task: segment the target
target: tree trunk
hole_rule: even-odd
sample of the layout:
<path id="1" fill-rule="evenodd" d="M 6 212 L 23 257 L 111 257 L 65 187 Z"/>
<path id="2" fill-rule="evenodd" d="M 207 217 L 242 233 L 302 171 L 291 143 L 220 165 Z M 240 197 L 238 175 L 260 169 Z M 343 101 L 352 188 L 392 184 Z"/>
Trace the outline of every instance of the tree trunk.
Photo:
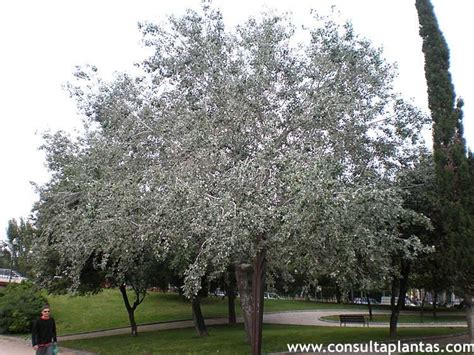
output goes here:
<path id="1" fill-rule="evenodd" d="M 389 336 L 394 338 L 397 334 L 397 327 L 399 314 L 400 310 L 398 306 L 400 304 L 397 299 L 397 303 L 396 305 L 395 298 L 395 294 L 397 293 L 398 289 L 398 284 L 399 280 L 394 278 L 392 281 L 391 294 L 391 306 L 390 327 Z"/>
<path id="2" fill-rule="evenodd" d="M 466 314 L 468 329 L 469 338 L 469 342 L 474 345 L 474 312 L 473 308 L 474 304 L 474 296 L 471 294 L 466 294 L 464 298 L 464 301 L 466 305 Z"/>
<path id="3" fill-rule="evenodd" d="M 423 290 L 423 295 L 421 305 L 421 321 L 423 324 L 424 320 L 424 308 L 426 300 L 426 294 L 427 294 L 426 290 Z"/>
<path id="4" fill-rule="evenodd" d="M 235 300 L 236 296 L 236 286 L 235 271 L 234 273 L 232 269 L 228 276 L 229 278 L 226 291 L 228 299 L 228 318 L 229 324 L 236 324 Z"/>
<path id="5" fill-rule="evenodd" d="M 262 333 L 263 322 L 264 300 L 265 277 L 266 267 L 266 262 L 264 245 L 262 249 L 258 251 L 255 259 L 253 272 L 252 289 L 253 293 L 252 297 L 253 303 L 252 326 L 253 331 L 252 342 L 252 355 L 261 355 Z M 260 245 L 261 238 L 259 242 Z"/>
<path id="6" fill-rule="evenodd" d="M 336 298 L 336 302 L 339 304 L 343 303 L 342 302 L 342 294 L 340 289 L 338 285 L 336 284 L 335 288 Z"/>
<path id="7" fill-rule="evenodd" d="M 255 257 L 253 265 L 247 264 L 236 265 L 235 270 L 237 285 L 240 295 L 240 302 L 243 315 L 247 341 L 251 346 L 253 355 L 257 355 L 261 353 L 261 348 L 262 330 L 264 305 L 263 301 L 265 282 L 266 261 L 265 256 L 265 250 L 261 249 Z"/>
<path id="8" fill-rule="evenodd" d="M 434 292 L 433 305 L 433 317 L 435 321 L 437 317 L 437 310 L 438 296 L 438 292 L 436 291 L 432 291 Z"/>
<path id="9" fill-rule="evenodd" d="M 236 299 L 235 290 L 233 289 L 231 290 L 229 290 L 227 295 L 228 299 L 228 320 L 229 324 L 236 324 L 236 320 L 235 303 L 235 297 Z"/>
<path id="10" fill-rule="evenodd" d="M 132 336 L 136 336 L 138 335 L 137 326 L 134 315 L 134 312 L 136 308 L 131 306 L 128 297 L 126 287 L 124 284 L 119 287 L 123 300 L 128 313 L 129 321 L 131 330 L 131 334 Z"/>
<path id="11" fill-rule="evenodd" d="M 134 309 L 127 309 L 128 313 L 129 320 L 131 329 L 131 334 L 132 336 L 136 336 L 138 335 L 137 326 L 134 315 Z"/>
<path id="12" fill-rule="evenodd" d="M 252 336 L 253 332 L 251 318 L 252 320 L 252 307 L 251 272 L 252 266 L 249 264 L 240 264 L 235 267 L 235 270 L 237 285 L 240 295 L 240 303 L 242 311 L 246 336 L 246 340 L 248 344 L 251 344 Z"/>
<path id="13" fill-rule="evenodd" d="M 208 334 L 203 315 L 202 314 L 200 303 L 200 299 L 197 295 L 192 298 L 192 311 L 194 323 L 197 332 L 200 337 L 208 336 Z"/>
<path id="14" fill-rule="evenodd" d="M 399 315 L 402 308 L 405 302 L 404 302 L 408 288 L 408 278 L 410 271 L 410 263 L 403 261 L 401 263 L 401 279 L 399 280 L 394 279 L 392 282 L 392 294 L 391 303 L 392 313 L 390 319 L 390 329 L 389 336 L 393 337 L 397 336 L 397 328 Z M 395 296 L 397 285 L 398 287 L 398 299 L 395 305 Z"/>
<path id="15" fill-rule="evenodd" d="M 372 305 L 370 301 L 370 295 L 371 294 L 367 293 L 367 301 L 369 313 L 369 320 L 372 321 L 373 321 L 373 318 Z"/>

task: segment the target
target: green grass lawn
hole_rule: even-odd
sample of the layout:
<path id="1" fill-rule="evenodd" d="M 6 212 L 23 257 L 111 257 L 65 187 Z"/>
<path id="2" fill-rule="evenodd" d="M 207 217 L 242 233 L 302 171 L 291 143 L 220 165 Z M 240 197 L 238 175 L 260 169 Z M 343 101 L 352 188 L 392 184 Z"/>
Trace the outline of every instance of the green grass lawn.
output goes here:
<path id="1" fill-rule="evenodd" d="M 209 337 L 198 338 L 194 329 L 167 330 L 141 333 L 135 338 L 128 336 L 118 336 L 63 342 L 59 344 L 67 347 L 105 354 L 203 354 L 211 353 L 230 354 L 249 354 L 249 347 L 245 341 L 243 325 L 235 325 L 231 326 L 209 326 Z M 264 325 L 263 334 L 263 352 L 274 352 L 287 351 L 287 343 L 353 343 L 388 340 L 388 329 L 382 328 L 317 327 L 307 326 L 273 325 Z M 407 328 L 399 330 L 399 338 L 410 338 L 439 335 L 453 334 L 466 331 L 462 329 L 444 328 Z"/>
<path id="2" fill-rule="evenodd" d="M 96 295 L 86 296 L 70 296 L 66 295 L 56 296 L 48 296 L 52 312 L 57 324 L 57 328 L 60 335 L 129 326 L 128 316 L 119 290 L 108 289 Z M 151 292 L 137 309 L 135 316 L 138 324 L 142 324 L 174 320 L 191 319 L 192 317 L 190 304 L 175 294 L 166 294 Z M 225 315 L 226 301 L 216 298 L 211 300 L 203 300 L 203 311 L 211 317 Z"/>
<path id="3" fill-rule="evenodd" d="M 466 322 L 465 315 L 459 314 L 446 314 L 438 315 L 435 319 L 432 314 L 425 314 L 422 320 L 419 314 L 401 314 L 399 318 L 399 323 L 439 323 L 462 322 Z M 388 323 L 390 320 L 390 315 L 377 315 L 373 314 L 373 322 Z M 328 320 L 335 321 L 339 322 L 339 317 L 340 316 L 336 315 L 321 317 L 322 320 Z"/>
<path id="4" fill-rule="evenodd" d="M 57 324 L 58 334 L 62 335 L 128 326 L 128 317 L 119 290 L 108 289 L 96 295 L 86 296 L 70 296 L 66 295 L 56 296 L 49 295 L 48 298 L 52 312 Z M 184 301 L 179 295 L 170 293 L 165 294 L 151 291 L 136 311 L 136 320 L 138 324 L 143 324 L 175 320 L 192 319 L 191 307 L 189 302 Z M 353 305 L 343 305 L 292 300 L 265 300 L 265 312 L 297 310 L 328 309 L 338 309 L 347 308 L 364 310 L 367 306 Z M 205 318 L 222 317 L 227 317 L 227 300 L 220 297 L 210 297 L 202 299 L 202 308 Z M 240 314 L 240 307 L 236 301 L 236 312 Z"/>

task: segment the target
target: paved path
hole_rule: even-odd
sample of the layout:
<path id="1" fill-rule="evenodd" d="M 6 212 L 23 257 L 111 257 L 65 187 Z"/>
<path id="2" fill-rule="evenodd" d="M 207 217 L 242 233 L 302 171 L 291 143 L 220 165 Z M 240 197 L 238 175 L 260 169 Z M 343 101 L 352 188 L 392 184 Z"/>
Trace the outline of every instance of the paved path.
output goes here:
<path id="1" fill-rule="evenodd" d="M 316 311 L 305 311 L 293 312 L 269 313 L 264 315 L 264 323 L 281 324 L 302 325 L 325 326 L 339 326 L 339 321 L 327 321 L 319 319 L 322 317 L 338 314 L 368 314 L 365 312 L 360 310 L 356 311 L 348 310 L 320 310 Z M 417 327 L 415 328 L 424 327 L 467 327 L 466 323 L 459 322 L 453 323 L 446 323 L 399 323 L 398 327 Z M 375 327 L 384 327 L 388 328 L 390 324 L 386 323 L 370 322 L 370 326 Z M 390 314 L 390 312 L 384 311 L 374 311 L 373 314 Z M 362 327 L 365 325 L 359 324 L 349 324 L 346 326 L 357 327 Z"/>
<path id="2" fill-rule="evenodd" d="M 16 355 L 31 354 L 35 354 L 31 347 L 31 343 L 21 339 L 10 337 L 4 336 L 0 336 L 0 354 L 5 355 Z"/>
<path id="3" fill-rule="evenodd" d="M 337 314 L 366 314 L 367 312 L 360 311 L 338 310 L 322 310 L 318 311 L 308 311 L 281 313 L 264 314 L 264 322 L 268 323 L 279 324 L 305 325 L 320 326 L 339 326 L 339 321 L 326 321 L 319 319 L 322 317 Z M 441 345 L 445 345 L 449 343 L 468 343 L 468 338 L 467 334 L 461 335 L 452 335 L 437 337 L 428 337 L 421 339 L 415 339 L 404 341 L 404 343 L 418 343 L 422 341 L 425 343 L 436 343 Z M 399 327 L 467 327 L 466 323 L 405 323 L 397 325 Z M 390 324 L 371 322 L 370 327 L 381 327 L 388 328 Z M 390 314 L 389 312 L 379 311 L 374 311 L 373 314 Z M 364 355 L 381 355 L 386 353 L 364 353 Z M 362 327 L 365 325 L 351 324 L 346 326 L 357 327 Z M 272 355 L 278 355 L 297 354 L 295 353 L 285 353 L 276 353 Z M 355 353 L 338 353 L 338 355 L 352 355 Z M 304 353 L 307 354 L 328 354 L 326 351 L 319 353 Z M 396 355 L 396 352 L 391 355 Z"/>
<path id="4" fill-rule="evenodd" d="M 346 314 L 358 314 L 367 313 L 362 311 L 338 310 L 319 310 L 315 311 L 306 311 L 288 312 L 270 313 L 264 314 L 264 323 L 277 324 L 305 325 L 322 326 L 338 326 L 340 322 L 333 322 L 320 320 L 320 317 L 343 313 Z M 15 337 L 0 336 L 0 355 L 22 355 L 35 354 L 28 340 Z M 130 327 L 79 334 L 70 335 L 58 337 L 59 345 L 62 341 L 69 340 L 75 340 L 117 335 L 125 335 L 130 333 Z M 190 328 L 194 326 L 192 319 L 184 321 L 178 321 L 158 323 L 138 326 L 138 332 L 145 332 L 158 330 Z M 399 327 L 466 327 L 465 323 L 444 323 L 440 324 L 426 323 L 399 324 Z M 66 355 L 91 355 L 91 353 L 64 348 L 60 346 L 60 353 Z M 228 324 L 227 318 L 216 318 L 214 319 L 206 319 L 206 324 L 211 325 Z M 465 341 L 468 336 L 461 336 L 457 338 L 450 338 L 449 342 L 455 343 Z M 388 327 L 388 325 L 383 323 L 371 323 L 371 326 L 378 327 Z M 388 312 L 374 312 L 374 314 L 385 314 Z M 243 322 L 242 318 L 238 317 L 237 322 Z M 356 324 L 351 324 L 352 327 L 363 326 Z M 442 338 L 436 338 L 441 344 Z"/>
<path id="5" fill-rule="evenodd" d="M 31 341 L 19 338 L 18 337 L 0 336 L 0 355 L 34 355 L 35 353 L 31 345 Z M 59 348 L 60 354 L 65 355 L 94 355 L 93 353 L 65 348 L 60 346 Z"/>

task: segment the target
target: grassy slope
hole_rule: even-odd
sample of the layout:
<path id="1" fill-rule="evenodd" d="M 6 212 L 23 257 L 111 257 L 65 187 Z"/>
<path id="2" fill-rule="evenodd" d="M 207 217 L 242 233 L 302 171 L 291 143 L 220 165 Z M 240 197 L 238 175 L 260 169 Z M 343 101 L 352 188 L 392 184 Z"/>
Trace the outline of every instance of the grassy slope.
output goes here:
<path id="1" fill-rule="evenodd" d="M 128 317 L 119 290 L 104 290 L 101 294 L 89 296 L 48 296 L 53 315 L 57 323 L 58 333 L 61 335 L 128 326 Z M 175 294 L 166 294 L 151 292 L 136 311 L 136 319 L 138 324 L 142 324 L 174 320 L 192 319 L 190 303 L 184 301 L 181 297 Z M 290 300 L 265 300 L 265 312 L 296 310 L 327 309 L 341 309 L 342 305 Z M 219 297 L 210 297 L 202 300 L 203 315 L 207 318 L 218 317 L 227 317 L 227 300 Z M 356 309 L 366 309 L 366 306 L 344 306 L 344 308 L 350 307 Z M 240 314 L 240 308 L 237 304 L 236 311 Z"/>
<path id="2" fill-rule="evenodd" d="M 176 353 L 218 353 L 247 354 L 250 350 L 244 340 L 243 325 L 210 327 L 210 336 L 205 338 L 197 337 L 194 329 L 187 329 L 142 333 L 136 338 L 120 336 L 77 341 L 63 342 L 63 346 L 98 352 L 105 354 Z M 120 293 L 116 290 L 105 290 L 102 294 L 91 296 L 74 297 L 68 296 L 48 296 L 60 335 L 94 330 L 128 326 L 127 316 Z M 372 340 L 386 340 L 387 329 L 294 326 L 278 325 L 264 325 L 264 352 L 285 351 L 287 343 L 319 343 L 362 342 Z M 150 293 L 137 311 L 138 324 L 191 318 L 190 305 L 179 296 L 175 294 Z M 265 312 L 296 310 L 325 309 L 337 309 L 346 308 L 366 310 L 366 306 L 352 306 L 288 300 L 266 300 L 265 305 Z M 227 299 L 211 297 L 203 300 L 203 312 L 206 317 L 227 317 Z M 428 329 L 399 329 L 401 337 L 412 337 L 462 332 L 464 329 L 430 328 Z M 240 313 L 240 306 L 235 309 Z"/>
<path id="3" fill-rule="evenodd" d="M 199 353 L 204 354 L 212 353 L 229 354 L 249 354 L 249 348 L 244 339 L 244 332 L 242 324 L 233 326 L 215 326 L 209 327 L 210 337 L 198 338 L 194 329 L 171 330 L 142 333 L 134 339 L 128 336 L 118 336 L 86 340 L 63 342 L 63 346 L 106 354 L 195 354 Z M 265 325 L 263 332 L 263 352 L 287 351 L 286 343 L 340 343 L 378 341 L 388 340 L 388 330 L 381 328 L 359 328 L 295 326 L 283 325 Z M 399 338 L 411 338 L 423 336 L 451 334 L 464 331 L 460 329 L 440 328 L 429 328 L 421 329 L 413 328 L 411 329 L 399 329 Z"/>

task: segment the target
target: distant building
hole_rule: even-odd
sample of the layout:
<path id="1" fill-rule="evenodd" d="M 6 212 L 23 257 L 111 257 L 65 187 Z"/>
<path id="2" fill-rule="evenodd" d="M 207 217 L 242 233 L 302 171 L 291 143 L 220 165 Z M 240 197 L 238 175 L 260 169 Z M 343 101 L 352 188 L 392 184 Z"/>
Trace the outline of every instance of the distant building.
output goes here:
<path id="1" fill-rule="evenodd" d="M 2 268 L 0 268 L 0 286 L 5 286 L 11 282 L 14 283 L 20 283 L 25 280 L 27 280 L 27 278 L 23 276 L 18 272 L 14 270 Z"/>

